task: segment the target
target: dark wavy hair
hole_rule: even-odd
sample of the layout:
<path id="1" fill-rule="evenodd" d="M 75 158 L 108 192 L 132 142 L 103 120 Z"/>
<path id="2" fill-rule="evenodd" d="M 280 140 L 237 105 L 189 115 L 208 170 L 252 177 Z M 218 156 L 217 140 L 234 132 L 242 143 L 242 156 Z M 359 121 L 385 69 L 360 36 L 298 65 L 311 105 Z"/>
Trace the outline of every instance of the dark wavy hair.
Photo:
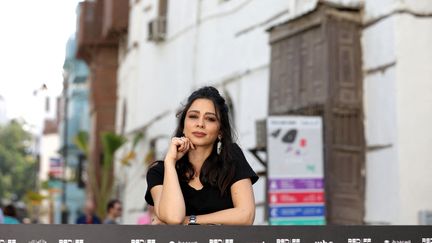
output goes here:
<path id="1" fill-rule="evenodd" d="M 183 132 L 184 128 L 186 114 L 194 101 L 198 99 L 207 99 L 212 101 L 215 107 L 216 113 L 220 123 L 220 129 L 222 149 L 219 155 L 217 152 L 217 142 L 215 142 L 211 153 L 202 166 L 200 176 L 200 180 L 203 185 L 209 185 L 220 189 L 221 195 L 225 194 L 235 173 L 235 167 L 232 160 L 233 146 L 233 137 L 228 108 L 224 98 L 220 94 L 216 88 L 209 86 L 205 86 L 193 92 L 188 98 L 186 103 L 177 115 L 178 121 L 178 125 L 176 130 L 174 136 L 179 137 L 184 136 Z M 185 154 L 175 165 L 181 180 L 188 182 L 192 179 L 195 173 L 192 165 L 189 161 L 187 156 Z"/>

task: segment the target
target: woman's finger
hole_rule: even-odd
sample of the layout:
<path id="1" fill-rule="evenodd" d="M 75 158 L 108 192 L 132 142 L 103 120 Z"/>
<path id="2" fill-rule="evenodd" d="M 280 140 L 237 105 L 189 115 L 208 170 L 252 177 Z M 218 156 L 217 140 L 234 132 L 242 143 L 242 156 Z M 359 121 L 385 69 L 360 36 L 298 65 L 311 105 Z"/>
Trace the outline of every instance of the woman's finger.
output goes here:
<path id="1" fill-rule="evenodd" d="M 180 152 L 184 151 L 185 147 L 185 143 L 183 139 L 179 139 L 179 143 L 180 147 L 179 145 L 178 150 Z"/>
<path id="2" fill-rule="evenodd" d="M 177 137 L 173 137 L 171 143 L 172 144 L 176 146 L 179 146 L 180 144 L 180 139 Z"/>
<path id="3" fill-rule="evenodd" d="M 195 149 L 195 145 L 191 142 L 192 141 L 188 139 L 189 144 L 191 149 Z"/>
<path id="4" fill-rule="evenodd" d="M 194 148 L 193 144 L 192 144 L 190 139 L 186 137 L 184 137 L 184 141 L 188 144 L 187 145 L 188 150 L 192 148 L 193 150 Z"/>
<path id="5" fill-rule="evenodd" d="M 178 147 L 179 145 L 180 147 L 183 143 L 182 139 L 177 137 L 174 137 L 172 141 L 173 144 Z"/>
<path id="6" fill-rule="evenodd" d="M 189 147 L 189 143 L 186 139 L 184 142 L 185 146 L 185 151 L 184 149 L 185 152 L 188 151 L 190 146 Z"/>

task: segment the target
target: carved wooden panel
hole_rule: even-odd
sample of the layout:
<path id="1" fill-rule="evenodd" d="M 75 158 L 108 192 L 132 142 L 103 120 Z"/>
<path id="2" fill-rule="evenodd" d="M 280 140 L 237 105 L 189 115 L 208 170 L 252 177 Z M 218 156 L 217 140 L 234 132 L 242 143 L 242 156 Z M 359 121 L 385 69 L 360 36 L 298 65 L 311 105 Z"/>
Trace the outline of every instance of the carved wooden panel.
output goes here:
<path id="1" fill-rule="evenodd" d="M 361 66 L 360 51 L 359 42 L 358 27 L 352 23 L 335 19 L 332 19 L 329 23 L 329 29 L 328 33 L 331 44 L 330 52 L 334 54 L 333 58 L 330 59 L 331 70 L 331 74 L 334 81 L 333 102 L 336 104 L 356 106 L 360 105 L 362 92 L 361 81 Z"/>
<path id="2" fill-rule="evenodd" d="M 294 83 L 295 69 L 296 62 L 295 53 L 295 40 L 291 39 L 283 42 L 276 43 L 272 49 L 271 75 L 270 92 L 269 99 L 270 97 L 270 114 L 282 114 L 288 111 L 290 107 L 293 107 L 296 99 L 295 95 L 295 81 Z"/>
<path id="3" fill-rule="evenodd" d="M 359 27 L 356 23 L 335 18 L 329 17 L 328 24 L 329 53 L 334 57 L 329 59 L 331 88 L 329 91 L 329 103 L 328 118 L 327 122 L 331 124 L 332 129 L 328 131 L 331 138 L 329 142 L 331 159 L 328 162 L 328 187 L 331 187 L 331 204 L 329 204 L 329 211 L 332 212 L 328 215 L 329 221 L 338 224 L 362 224 L 364 215 L 364 194 L 365 180 L 364 176 L 365 154 L 364 128 L 363 124 L 361 58 L 360 48 Z"/>
<path id="4" fill-rule="evenodd" d="M 324 104 L 326 97 L 326 81 L 324 75 L 326 71 L 325 66 L 325 43 L 323 39 L 321 28 L 315 27 L 305 32 L 299 36 L 300 38 L 300 66 L 299 91 L 299 96 L 298 107 L 303 107 L 315 104 Z"/>
<path id="5" fill-rule="evenodd" d="M 333 127 L 331 136 L 333 140 L 332 139 L 332 144 L 341 146 L 345 146 L 347 148 L 354 149 L 358 146 L 363 144 L 363 135 L 361 111 L 356 109 L 342 108 L 338 109 L 334 108 L 331 112 L 332 112 L 332 119 Z"/>
<path id="6" fill-rule="evenodd" d="M 269 106 L 270 114 L 283 114 L 291 110 L 299 109 L 306 106 L 314 104 L 324 104 L 326 97 L 326 85 L 324 72 L 325 72 L 324 42 L 322 37 L 320 28 L 314 28 L 300 34 L 273 44 L 272 48 L 270 94 Z"/>

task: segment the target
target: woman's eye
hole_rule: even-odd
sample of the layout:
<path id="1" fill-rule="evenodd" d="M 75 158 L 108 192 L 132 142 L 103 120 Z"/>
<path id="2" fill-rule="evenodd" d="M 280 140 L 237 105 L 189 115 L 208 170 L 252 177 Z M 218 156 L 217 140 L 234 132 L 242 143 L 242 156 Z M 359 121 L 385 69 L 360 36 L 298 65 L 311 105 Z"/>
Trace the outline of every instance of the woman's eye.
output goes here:
<path id="1" fill-rule="evenodd" d="M 199 117 L 196 115 L 189 115 L 188 117 L 191 119 L 195 119 Z"/>
<path id="2" fill-rule="evenodd" d="M 216 120 L 216 118 L 212 117 L 208 117 L 207 120 L 213 122 L 217 121 Z"/>

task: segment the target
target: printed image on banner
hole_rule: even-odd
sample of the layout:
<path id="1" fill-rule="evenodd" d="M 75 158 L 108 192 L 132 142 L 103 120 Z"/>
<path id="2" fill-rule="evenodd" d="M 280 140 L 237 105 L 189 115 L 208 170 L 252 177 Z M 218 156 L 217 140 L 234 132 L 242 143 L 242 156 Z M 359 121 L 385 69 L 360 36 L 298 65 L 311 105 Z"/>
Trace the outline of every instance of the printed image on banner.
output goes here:
<path id="1" fill-rule="evenodd" d="M 267 121 L 267 140 L 269 156 L 269 164 L 268 166 L 269 174 L 274 177 L 322 177 L 323 173 L 323 161 L 322 122 L 320 117 L 294 117 L 284 116 L 282 117 L 270 117 Z"/>
<path id="2" fill-rule="evenodd" d="M 322 121 L 320 117 L 282 116 L 271 117 L 267 120 L 268 168 L 268 189 L 270 224 L 275 225 L 321 225 L 325 224 L 325 198 L 324 187 Z"/>

